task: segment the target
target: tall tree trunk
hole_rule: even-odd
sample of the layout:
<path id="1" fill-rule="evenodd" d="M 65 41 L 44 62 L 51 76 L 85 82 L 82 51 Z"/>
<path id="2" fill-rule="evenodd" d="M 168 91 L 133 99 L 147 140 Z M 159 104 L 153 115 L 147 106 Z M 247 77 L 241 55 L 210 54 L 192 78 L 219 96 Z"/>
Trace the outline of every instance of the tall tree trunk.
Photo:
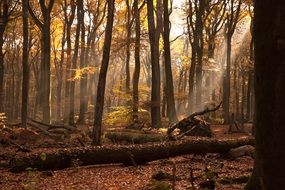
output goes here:
<path id="1" fill-rule="evenodd" d="M 226 68 L 223 85 L 223 109 L 224 121 L 226 124 L 229 123 L 230 119 L 230 82 L 231 74 L 230 76 L 231 64 L 231 37 L 227 36 L 227 40 L 226 41 L 227 45 L 226 56 Z"/>
<path id="2" fill-rule="evenodd" d="M 136 123 L 138 122 L 138 117 L 139 99 L 139 91 L 138 87 L 140 74 L 140 36 L 141 32 L 140 19 L 140 12 L 138 6 L 138 0 L 134 1 L 134 7 L 135 25 L 135 37 L 136 35 L 135 42 L 135 68 L 133 76 L 133 122 Z"/>
<path id="3" fill-rule="evenodd" d="M 22 81 L 22 101 L 21 114 L 21 118 L 22 126 L 26 128 L 27 120 L 28 102 L 29 82 L 29 65 L 28 61 L 29 57 L 29 23 L 28 16 L 29 18 L 28 7 L 28 0 L 22 0 L 22 9 L 23 29 L 23 44 L 22 63 L 23 70 Z"/>
<path id="4" fill-rule="evenodd" d="M 198 44 L 196 58 L 197 58 L 196 75 L 196 104 L 195 108 L 200 110 L 202 107 L 202 73 L 203 55 L 204 37 L 203 32 L 204 26 L 203 21 L 205 12 L 206 4 L 205 0 L 201 0 L 200 2 L 199 0 L 199 7 L 198 12 L 196 16 L 196 24 L 195 22 L 197 33 L 197 38 Z"/>
<path id="5" fill-rule="evenodd" d="M 234 67 L 234 71 L 233 75 L 234 81 L 233 88 L 235 92 L 235 110 L 234 108 L 235 113 L 235 117 L 238 118 L 240 113 L 240 107 L 239 98 L 240 100 L 239 95 L 239 77 L 238 72 L 239 74 L 238 67 L 238 63 L 235 63 Z"/>
<path id="6" fill-rule="evenodd" d="M 131 32 L 131 15 L 130 4 L 129 0 L 126 0 L 127 12 L 127 18 L 126 29 L 127 33 L 126 40 L 126 62 L 125 66 L 126 72 L 126 93 L 129 93 L 130 91 L 130 48 Z"/>
<path id="7" fill-rule="evenodd" d="M 106 26 L 104 43 L 103 50 L 103 55 L 102 62 L 99 75 L 99 79 L 97 89 L 97 95 L 95 107 L 93 133 L 93 142 L 91 142 L 95 145 L 99 145 L 101 140 L 101 131 L 102 119 L 104 103 L 105 88 L 106 84 L 106 80 L 109 62 L 110 54 L 110 50 L 112 38 L 112 34 L 114 15 L 115 4 L 114 0 L 108 0 L 108 9 L 107 22 Z"/>
<path id="8" fill-rule="evenodd" d="M 156 30 L 155 26 L 154 17 L 154 11 L 153 0 L 147 0 L 147 14 L 148 22 L 149 38 L 151 49 L 151 55 L 152 75 L 151 96 L 151 118 L 152 126 L 153 128 L 157 128 L 161 127 L 161 123 L 160 104 L 161 100 L 160 95 L 160 76 L 159 55 L 159 40 L 160 32 L 156 32 L 159 30 Z"/>
<path id="9" fill-rule="evenodd" d="M 29 4 L 28 6 L 29 12 L 34 22 L 38 27 L 41 31 L 41 69 L 40 76 L 41 74 L 40 81 L 40 90 L 39 95 L 41 99 L 39 100 L 43 103 L 42 104 L 43 122 L 48 123 L 50 122 L 50 101 L 51 93 L 50 89 L 51 87 L 50 80 L 51 74 L 50 67 L 51 45 L 50 31 L 51 21 L 51 13 L 55 0 L 50 0 L 48 4 L 47 2 L 47 5 L 45 1 L 39 1 L 40 6 L 43 19 L 43 21 L 42 21 L 38 18 L 36 16 Z"/>
<path id="10" fill-rule="evenodd" d="M 255 12 L 254 31 L 255 53 L 255 72 L 256 76 L 255 80 L 256 122 L 256 149 L 262 186 L 264 190 L 276 190 L 285 189 L 284 170 L 285 172 L 285 153 L 284 149 L 285 145 L 285 140 L 284 136 L 285 132 L 284 124 L 285 112 L 285 87 L 284 89 L 285 74 L 285 2 L 278 0 L 274 1 L 268 0 L 260 0 L 258 1 L 254 1 Z"/>
<path id="11" fill-rule="evenodd" d="M 169 13 L 168 8 L 169 10 L 168 0 L 163 0 L 163 5 L 164 15 L 163 13 L 164 23 L 163 37 L 164 43 L 164 64 L 166 85 L 165 87 L 167 106 L 167 115 L 169 118 L 170 122 L 176 122 L 178 121 L 176 111 L 174 95 L 173 78 L 172 76 L 171 61 L 170 42 L 169 39 L 170 28 Z"/>
<path id="12" fill-rule="evenodd" d="M 80 79 L 80 110 L 78 123 L 84 123 L 85 117 L 85 113 L 87 110 L 87 104 L 88 100 L 87 95 L 87 73 L 83 73 L 83 74 Z M 82 68 L 86 67 L 86 63 L 85 44 L 85 33 L 84 14 L 84 9 L 83 0 L 82 0 L 80 1 L 79 2 L 79 7 L 81 10 L 80 22 L 82 23 L 81 26 L 81 45 L 80 50 L 81 48 L 80 61 L 80 69 L 84 69 Z"/>
<path id="13" fill-rule="evenodd" d="M 232 37 L 235 31 L 237 23 L 239 22 L 242 0 L 228 0 L 229 13 L 228 14 L 226 18 L 227 23 L 226 24 L 225 28 L 226 44 L 226 68 L 225 75 L 223 83 L 223 111 L 224 121 L 225 123 L 229 123 L 230 119 L 230 93 L 231 67 L 231 60 L 232 46 L 231 48 L 232 42 Z"/>
<path id="14" fill-rule="evenodd" d="M 50 98 L 51 94 L 50 87 L 50 78 L 51 74 L 50 67 L 51 41 L 50 36 L 50 17 L 49 15 L 47 20 L 46 20 L 44 29 L 42 31 L 42 42 L 43 48 L 42 57 L 43 55 L 42 71 L 41 75 L 42 79 L 42 93 L 41 93 L 43 98 L 42 101 L 42 108 L 43 118 L 43 122 L 48 123 L 50 123 Z"/>
<path id="15" fill-rule="evenodd" d="M 252 78 L 253 74 L 252 71 L 248 71 L 248 75 L 247 79 L 248 77 L 247 90 L 247 94 L 246 101 L 247 99 L 246 103 L 247 101 L 246 107 L 247 105 L 246 112 L 246 119 L 249 120 L 251 119 L 251 106 L 252 100 L 251 102 L 252 96 L 252 90 L 253 76 Z"/>
<path id="16" fill-rule="evenodd" d="M 1 30 L 0 31 L 0 112 L 2 112 L 4 108 L 3 104 L 4 104 L 4 76 L 4 61 L 3 46 L 4 42 L 3 38 L 4 32 L 3 30 L 3 34 Z"/>
<path id="17" fill-rule="evenodd" d="M 195 79 L 196 61 L 196 52 L 195 48 L 197 48 L 196 41 L 194 38 L 191 50 L 192 51 L 191 56 L 191 63 L 189 71 L 189 80 L 188 84 L 189 88 L 188 97 L 188 110 L 187 108 L 188 113 L 192 113 L 194 109 L 194 93 Z M 194 33 L 193 35 L 195 35 Z"/>
<path id="18" fill-rule="evenodd" d="M 1 24 L 0 31 L 0 111 L 1 113 L 4 109 L 4 105 L 3 107 L 4 101 L 3 101 L 4 99 L 4 55 L 3 51 L 4 39 L 4 34 L 8 20 L 9 16 L 8 9 L 8 2 L 7 0 L 3 0 L 3 2 L 1 2 L 0 13 Z"/>
<path id="19" fill-rule="evenodd" d="M 59 64 L 56 69 L 57 75 L 57 83 L 58 81 L 57 88 L 57 100 L 56 98 L 57 104 L 57 111 L 56 116 L 57 121 L 59 121 L 61 120 L 62 110 L 62 96 L 63 78 L 63 65 L 65 56 L 65 51 L 64 51 L 66 43 L 66 25 L 67 24 L 63 23 L 64 24 L 62 37 L 61 40 L 61 52 Z M 55 62 L 56 64 L 56 61 Z"/>
<path id="20" fill-rule="evenodd" d="M 72 70 L 73 76 L 74 76 L 76 68 L 77 68 L 77 63 L 79 51 L 79 44 L 80 32 L 82 21 L 81 19 L 81 21 L 77 23 L 76 29 L 75 40 L 73 56 L 72 61 Z M 75 80 L 72 80 L 70 83 L 70 92 L 69 90 L 70 95 L 70 99 L 69 106 L 70 110 L 69 117 L 69 124 L 73 125 L 75 123 L 74 119 L 75 113 Z M 77 8 L 77 17 L 80 21 L 81 15 L 82 13 L 83 15 L 83 10 L 80 9 L 79 6 Z M 80 3 L 78 0 L 79 5 Z"/>
<path id="21" fill-rule="evenodd" d="M 65 123 L 68 123 L 69 121 L 70 109 L 70 104 L 69 106 L 70 100 L 70 78 L 72 77 L 71 74 L 71 49 L 71 27 L 73 23 L 75 15 L 75 10 L 76 6 L 74 1 L 71 1 L 70 10 L 70 15 L 68 15 L 68 8 L 67 1 L 65 0 L 63 10 L 64 8 L 64 18 L 66 25 L 66 58 L 65 81 L 66 79 L 65 86 L 64 105 L 64 119 Z"/>

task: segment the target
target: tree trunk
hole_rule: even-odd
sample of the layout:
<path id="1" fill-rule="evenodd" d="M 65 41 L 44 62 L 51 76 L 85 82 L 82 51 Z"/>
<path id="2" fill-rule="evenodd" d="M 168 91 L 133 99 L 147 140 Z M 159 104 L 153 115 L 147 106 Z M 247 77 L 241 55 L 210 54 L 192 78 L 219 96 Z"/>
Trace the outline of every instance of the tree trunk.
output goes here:
<path id="1" fill-rule="evenodd" d="M 57 98 L 56 100 L 57 104 L 57 108 L 56 119 L 58 122 L 61 121 L 62 109 L 62 96 L 63 78 L 63 66 L 65 55 L 64 57 L 65 53 L 66 36 L 66 25 L 67 24 L 63 23 L 64 27 L 63 28 L 63 32 L 61 40 L 61 51 L 59 65 L 56 66 L 57 80 L 57 90 L 56 88 Z M 56 60 L 55 63 L 56 65 Z"/>
<path id="2" fill-rule="evenodd" d="M 83 73 L 83 74 L 80 79 L 80 110 L 78 123 L 84 123 L 85 117 L 85 113 L 87 110 L 87 104 L 88 100 L 87 95 L 87 73 Z M 82 0 L 80 1 L 79 2 L 79 7 L 77 7 L 81 10 L 80 19 L 79 19 L 82 24 L 81 25 L 81 45 L 80 50 L 81 48 L 80 57 L 80 69 L 84 69 L 82 68 L 86 67 L 86 63 L 85 44 L 85 33 L 84 14 L 84 9 L 83 0 Z"/>
<path id="3" fill-rule="evenodd" d="M 257 158 L 260 170 L 261 183 L 264 190 L 276 190 L 285 189 L 284 170 L 285 172 L 285 153 L 284 149 L 285 145 L 285 140 L 284 136 L 285 132 L 284 124 L 285 112 L 285 90 L 284 86 L 285 76 L 285 20 L 285 1 L 280 1 L 261 0 L 259 1 L 254 1 L 255 12 L 254 31 L 255 53 L 255 72 L 256 76 L 255 81 L 255 86 L 256 134 Z M 272 92 L 267 92 L 269 88 Z"/>
<path id="4" fill-rule="evenodd" d="M 40 90 L 39 94 L 42 108 L 43 120 L 46 124 L 50 122 L 50 100 L 51 94 L 50 90 L 51 86 L 50 80 L 51 74 L 50 68 L 51 44 L 51 40 L 50 36 L 51 36 L 50 30 L 51 22 L 51 13 L 55 0 L 50 0 L 48 4 L 46 5 L 45 1 L 39 1 L 39 4 L 41 8 L 42 18 L 43 16 L 43 21 L 42 21 L 38 18 L 36 16 L 29 4 L 28 5 L 29 12 L 34 22 L 38 27 L 41 31 L 41 67 L 40 76 L 41 74 L 40 81 Z"/>
<path id="5" fill-rule="evenodd" d="M 246 103 L 247 101 L 246 108 L 246 119 L 249 120 L 251 119 L 251 97 L 252 93 L 251 92 L 252 88 L 251 90 L 252 82 L 252 72 L 250 71 L 248 71 L 248 75 L 247 79 L 248 78 L 247 88 Z"/>
<path id="6" fill-rule="evenodd" d="M 223 84 L 223 113 L 224 121 L 225 123 L 229 123 L 230 119 L 230 93 L 231 73 L 231 60 L 232 46 L 231 48 L 232 42 L 232 37 L 235 31 L 237 23 L 239 22 L 242 0 L 229 0 L 227 4 L 229 7 L 229 11 L 231 11 L 227 14 L 226 21 L 225 31 L 226 43 L 226 69 Z"/>
<path id="7" fill-rule="evenodd" d="M 95 145 L 100 145 L 101 135 L 102 116 L 103 114 L 104 101 L 106 82 L 106 80 L 108 68 L 110 55 L 110 49 L 112 38 L 112 34 L 114 15 L 114 8 L 115 8 L 114 4 L 115 4 L 114 0 L 108 0 L 108 11 L 106 28 L 105 33 L 105 37 L 103 51 L 103 55 L 102 62 L 99 75 L 99 79 L 97 89 L 97 95 L 95 107 L 93 133 L 92 132 L 93 138 L 93 142 L 91 142 Z"/>
<path id="8" fill-rule="evenodd" d="M 196 72 L 196 110 L 200 110 L 202 107 L 202 76 L 203 68 L 202 70 L 203 62 L 203 55 L 204 41 L 204 37 L 203 33 L 204 25 L 203 21 L 206 7 L 205 1 L 203 0 L 198 2 L 200 3 L 199 4 L 198 13 L 197 12 L 195 27 L 197 31 L 197 41 L 198 43 L 196 56 L 197 61 Z"/>
<path id="9" fill-rule="evenodd" d="M 159 40 L 160 32 L 158 32 L 155 28 L 154 15 L 154 11 L 153 0 L 147 0 L 147 14 L 148 22 L 149 38 L 151 49 L 151 55 L 152 75 L 151 96 L 151 120 L 152 126 L 153 128 L 157 128 L 161 127 L 161 120 L 160 105 L 161 101 L 160 94 L 160 76 L 159 55 Z"/>
<path id="10" fill-rule="evenodd" d="M 0 32 L 0 112 L 2 112 L 4 108 L 3 103 L 4 105 L 4 62 L 3 45 L 3 35 L 1 30 Z"/>
<path id="11" fill-rule="evenodd" d="M 21 118 L 22 126 L 26 128 L 27 121 L 28 103 L 29 82 L 29 65 L 28 61 L 29 57 L 29 23 L 28 16 L 29 18 L 28 7 L 28 0 L 23 0 L 22 3 L 22 9 L 23 29 L 23 44 L 22 63 L 23 71 L 22 86 L 22 101 L 21 114 Z"/>
<path id="12" fill-rule="evenodd" d="M 4 105 L 4 55 L 3 51 L 4 39 L 4 34 L 5 30 L 8 20 L 9 16 L 8 9 L 8 2 L 7 0 L 3 0 L 3 2 L 1 2 L 0 13 L 1 26 L 0 29 L 0 112 L 3 112 L 4 108 L 3 103 Z"/>
<path id="13" fill-rule="evenodd" d="M 260 182 L 258 169 L 258 165 L 256 160 L 255 159 L 254 164 L 253 171 L 251 176 L 248 181 L 245 187 L 244 186 L 244 190 L 262 190 L 262 188 Z"/>
<path id="14" fill-rule="evenodd" d="M 231 67 L 231 37 L 227 36 L 227 40 L 226 41 L 227 45 L 226 56 L 226 68 L 224 80 L 223 85 L 223 107 L 224 123 L 227 124 L 229 123 L 230 119 L 230 81 L 231 77 L 230 73 Z"/>
<path id="15" fill-rule="evenodd" d="M 134 7 L 135 25 L 135 32 L 136 36 L 135 41 L 135 68 L 133 76 L 133 122 L 136 123 L 138 122 L 138 117 L 139 99 L 139 91 L 138 87 L 140 74 L 140 35 L 141 31 L 140 20 L 140 12 L 138 6 L 138 1 L 134 1 Z"/>
<path id="16" fill-rule="evenodd" d="M 220 153 L 226 153 L 230 149 L 239 147 L 245 145 L 253 145 L 255 141 L 251 138 L 244 138 L 236 140 L 232 139 L 228 140 L 219 140 L 204 138 L 195 139 L 173 142 L 167 142 L 137 146 L 129 145 L 131 146 L 117 146 L 119 145 L 112 146 L 108 145 L 108 146 L 77 148 L 66 150 L 57 151 L 56 153 L 45 153 L 45 159 L 42 159 L 43 152 L 39 155 L 35 154 L 14 158 L 10 163 L 11 170 L 17 172 L 25 170 L 27 168 L 36 168 L 39 170 L 48 170 L 61 169 L 74 166 L 73 164 L 75 160 L 81 165 L 107 164 L 116 163 L 123 163 L 128 165 L 133 164 L 133 165 L 144 164 L 151 161 L 188 154 Z"/>
<path id="17" fill-rule="evenodd" d="M 74 2 L 72 1 L 71 0 L 70 10 L 71 8 L 70 15 L 69 17 L 68 14 L 68 10 L 67 12 L 68 6 L 65 2 L 64 9 L 64 18 L 66 25 L 66 60 L 65 79 L 65 87 L 64 106 L 64 119 L 65 123 L 68 123 L 69 121 L 70 109 L 69 101 L 70 103 L 70 85 L 71 71 L 71 27 L 72 26 L 75 15 L 75 9 L 76 7 Z"/>
<path id="18" fill-rule="evenodd" d="M 73 56 L 72 61 L 72 77 L 74 77 L 76 68 L 77 68 L 77 63 L 79 51 L 79 43 L 80 33 L 82 21 L 80 22 L 78 22 L 76 28 L 75 40 Z M 75 111 L 75 80 L 72 80 L 70 83 L 69 95 L 70 97 L 69 102 L 69 107 L 70 111 L 69 116 L 69 124 L 72 125 L 76 122 L 74 121 Z M 79 4 L 81 4 L 78 0 L 77 13 L 77 17 L 80 21 L 81 15 L 83 10 L 81 9 Z"/>
<path id="19" fill-rule="evenodd" d="M 178 121 L 176 111 L 174 95 L 173 79 L 171 65 L 171 58 L 170 45 L 169 38 L 170 30 L 169 11 L 168 0 L 163 0 L 163 5 L 164 15 L 163 13 L 164 23 L 163 37 L 164 43 L 164 64 L 165 76 L 166 84 L 165 88 L 167 105 L 167 115 L 168 117 L 170 122 L 174 122 Z"/>
<path id="20" fill-rule="evenodd" d="M 131 15 L 130 4 L 129 0 L 126 0 L 127 12 L 127 18 L 126 29 L 127 33 L 126 40 L 126 62 L 125 66 L 126 72 L 126 92 L 127 94 L 130 93 L 130 53 L 131 55 L 130 50 L 131 30 L 131 27 L 132 29 L 131 22 Z"/>

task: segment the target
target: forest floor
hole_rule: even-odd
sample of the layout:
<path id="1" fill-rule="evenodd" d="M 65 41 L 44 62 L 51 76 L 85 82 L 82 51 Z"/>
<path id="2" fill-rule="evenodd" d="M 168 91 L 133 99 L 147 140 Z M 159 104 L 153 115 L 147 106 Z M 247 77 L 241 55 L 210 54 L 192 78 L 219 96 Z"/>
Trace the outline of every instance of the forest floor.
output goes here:
<path id="1" fill-rule="evenodd" d="M 215 183 L 216 189 L 227 190 L 237 190 L 242 189 L 251 173 L 253 165 L 253 158 L 249 156 L 240 157 L 233 159 L 222 157 L 218 154 L 194 155 L 188 155 L 167 159 L 150 162 L 148 164 L 139 166 L 110 165 L 76 166 L 67 169 L 55 171 L 38 171 L 30 169 L 24 172 L 18 173 L 13 173 L 9 171 L 5 165 L 6 161 L 17 155 L 25 154 L 27 153 L 17 152 L 17 147 L 0 145 L 0 189 L 7 190 L 68 190 L 152 190 L 166 190 L 174 186 L 176 190 L 199 189 L 198 185 L 205 184 L 210 181 Z M 228 126 L 218 125 L 211 126 L 214 135 L 216 139 L 230 138 L 240 138 L 249 135 L 246 133 L 238 133 L 228 134 L 227 131 Z M 34 144 L 32 150 L 34 152 L 43 152 L 48 149 L 53 149 L 57 150 L 59 148 L 48 148 L 38 147 Z M 246 126 L 246 132 L 250 131 L 250 126 Z"/>

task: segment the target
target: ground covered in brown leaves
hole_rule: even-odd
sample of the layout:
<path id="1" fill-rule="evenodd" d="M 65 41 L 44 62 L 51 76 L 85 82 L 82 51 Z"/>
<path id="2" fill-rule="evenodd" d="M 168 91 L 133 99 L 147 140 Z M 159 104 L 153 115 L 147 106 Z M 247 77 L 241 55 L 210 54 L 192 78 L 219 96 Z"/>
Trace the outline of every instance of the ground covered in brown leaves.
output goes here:
<path id="1" fill-rule="evenodd" d="M 196 155 L 187 155 L 164 160 L 155 161 L 141 166 L 105 165 L 95 166 L 86 166 L 82 167 L 76 166 L 68 169 L 56 171 L 48 171 L 40 172 L 28 167 L 27 171 L 20 173 L 12 173 L 7 170 L 6 160 L 16 155 L 25 153 L 16 152 L 17 148 L 12 146 L 4 147 L 0 146 L 1 150 L 0 157 L 0 189 L 4 189 L 19 190 L 23 189 L 32 190 L 84 190 L 92 189 L 97 190 L 146 190 L 150 189 L 167 190 L 167 187 L 175 187 L 176 190 L 197 189 L 202 189 L 198 186 L 206 182 L 214 181 L 216 189 L 234 190 L 242 189 L 252 170 L 253 160 L 250 156 L 245 156 L 234 159 L 227 159 L 218 154 Z M 227 134 L 225 126 L 212 126 L 216 138 L 225 138 L 223 137 L 240 138 L 246 134 Z M 44 151 L 48 148 L 36 148 L 32 151 Z"/>

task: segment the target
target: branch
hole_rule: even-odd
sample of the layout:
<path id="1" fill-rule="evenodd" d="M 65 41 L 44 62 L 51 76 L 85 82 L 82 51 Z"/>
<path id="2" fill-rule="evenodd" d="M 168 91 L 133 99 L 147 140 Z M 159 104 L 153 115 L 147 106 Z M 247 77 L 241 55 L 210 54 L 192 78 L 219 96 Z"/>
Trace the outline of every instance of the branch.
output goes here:
<path id="1" fill-rule="evenodd" d="M 42 29 L 44 25 L 36 16 L 29 3 L 28 1 L 28 8 L 29 12 L 33 19 L 33 20 L 37 26 L 41 29 Z"/>
<path id="2" fill-rule="evenodd" d="M 188 119 L 192 119 L 196 116 L 201 115 L 203 115 L 210 112 L 213 112 L 219 109 L 222 104 L 222 102 L 220 102 L 220 104 L 215 107 L 211 109 L 207 108 L 205 110 L 198 112 L 196 112 L 192 114 L 188 117 Z"/>

